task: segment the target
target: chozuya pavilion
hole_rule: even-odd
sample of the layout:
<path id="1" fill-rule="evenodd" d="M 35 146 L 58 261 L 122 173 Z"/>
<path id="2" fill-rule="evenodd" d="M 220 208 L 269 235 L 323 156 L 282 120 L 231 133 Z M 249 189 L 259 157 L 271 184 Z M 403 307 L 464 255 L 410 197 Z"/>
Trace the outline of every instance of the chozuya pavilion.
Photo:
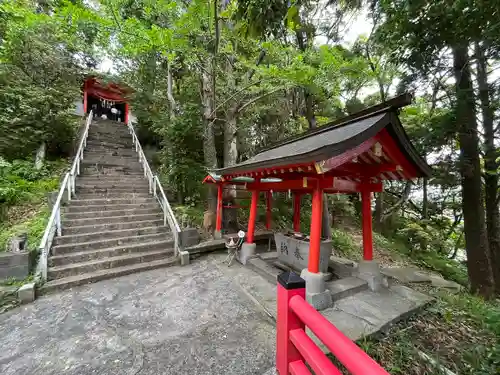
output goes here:
<path id="1" fill-rule="evenodd" d="M 243 184 L 252 195 L 246 241 L 242 246 L 239 257 L 240 262 L 244 264 L 255 255 L 256 245 L 254 239 L 257 206 L 260 192 L 266 192 L 268 213 L 271 205 L 270 192 L 291 191 L 294 195 L 294 230 L 300 230 L 300 198 L 305 194 L 312 194 L 312 211 L 306 265 L 301 275 L 306 281 L 306 295 L 309 302 L 319 310 L 332 305 L 331 294 L 325 289 L 324 274 L 325 270 L 324 261 L 328 262 L 332 247 L 327 248 L 326 260 L 321 251 L 322 245 L 321 230 L 323 202 L 323 194 L 360 194 L 362 205 L 363 259 L 355 271 L 355 276 L 367 281 L 373 291 L 385 286 L 377 263 L 373 259 L 372 216 L 372 193 L 383 191 L 383 180 L 409 180 L 430 176 L 431 170 L 423 158 L 419 156 L 402 126 L 398 116 L 399 108 L 411 104 L 411 95 L 405 94 L 324 126 L 284 140 L 262 151 L 250 159 L 233 166 L 216 170 L 203 181 L 218 185 L 218 201 L 216 231 L 221 232 L 222 202 L 222 190 L 225 185 Z M 270 227 L 270 214 L 266 226 Z"/>

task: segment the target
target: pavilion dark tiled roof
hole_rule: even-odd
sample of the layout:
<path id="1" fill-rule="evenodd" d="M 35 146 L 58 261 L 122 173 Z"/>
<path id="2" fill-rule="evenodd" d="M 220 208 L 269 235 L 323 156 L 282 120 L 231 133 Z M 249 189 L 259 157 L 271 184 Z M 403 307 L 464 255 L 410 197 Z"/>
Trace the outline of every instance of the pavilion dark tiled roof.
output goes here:
<path id="1" fill-rule="evenodd" d="M 398 147 L 415 169 L 417 178 L 430 176 L 431 170 L 424 159 L 420 157 L 408 137 L 401 124 L 397 114 L 398 108 L 409 104 L 411 98 L 405 95 L 393 99 L 350 116 L 327 125 L 283 141 L 259 153 L 253 157 L 243 162 L 233 166 L 216 170 L 217 174 L 223 175 L 232 175 L 249 171 L 280 167 L 288 165 L 298 165 L 310 162 L 316 162 L 338 156 L 358 146 L 376 135 L 385 128 Z"/>

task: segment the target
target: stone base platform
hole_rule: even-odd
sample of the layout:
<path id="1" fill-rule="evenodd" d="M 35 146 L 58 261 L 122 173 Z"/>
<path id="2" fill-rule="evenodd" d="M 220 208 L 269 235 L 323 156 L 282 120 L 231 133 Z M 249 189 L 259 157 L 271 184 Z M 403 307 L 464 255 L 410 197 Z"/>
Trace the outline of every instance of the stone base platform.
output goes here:
<path id="1" fill-rule="evenodd" d="M 354 341 L 366 336 L 371 335 L 388 328 L 393 324 L 417 312 L 431 302 L 433 298 L 402 285 L 393 285 L 376 292 L 369 290 L 366 281 L 351 276 L 326 282 L 326 288 L 330 290 L 334 303 L 334 307 L 319 311 L 323 315 L 347 336 Z M 235 263 L 231 267 L 221 264 L 225 257 L 225 253 L 213 253 L 209 256 L 222 272 L 229 275 L 242 289 L 245 294 L 264 312 L 269 316 L 276 320 L 276 276 L 283 271 L 269 263 L 273 258 L 271 253 L 252 259 L 246 267 Z M 312 339 L 317 340 L 311 332 Z M 322 347 L 327 352 L 326 348 Z"/>

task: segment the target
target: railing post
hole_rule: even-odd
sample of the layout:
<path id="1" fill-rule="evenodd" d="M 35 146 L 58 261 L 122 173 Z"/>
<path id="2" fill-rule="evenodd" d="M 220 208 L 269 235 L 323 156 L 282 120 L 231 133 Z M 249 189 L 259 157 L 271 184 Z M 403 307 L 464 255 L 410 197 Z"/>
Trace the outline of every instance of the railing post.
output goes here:
<path id="1" fill-rule="evenodd" d="M 68 177 L 67 187 L 67 191 L 68 197 L 67 195 L 68 201 L 68 202 L 71 201 L 72 195 L 71 196 L 72 190 L 72 177 L 71 173 L 69 179 Z"/>
<path id="2" fill-rule="evenodd" d="M 164 226 L 168 225 L 167 224 L 167 213 L 166 204 L 167 203 L 163 202 L 164 219 Z"/>
<path id="3" fill-rule="evenodd" d="M 156 187 L 157 183 L 157 181 L 156 177 L 153 177 L 153 193 L 154 197 L 157 197 Z"/>
<path id="4" fill-rule="evenodd" d="M 60 209 L 58 206 L 56 214 L 56 230 L 57 236 L 61 236 L 62 235 L 61 220 Z"/>
<path id="5" fill-rule="evenodd" d="M 153 179 L 152 175 L 150 175 L 148 176 L 149 186 L 149 193 L 152 194 L 153 190 Z"/>
<path id="6" fill-rule="evenodd" d="M 292 297 L 297 296 L 305 299 L 305 280 L 293 272 L 285 272 L 278 275 L 277 279 L 278 283 L 277 288 L 277 319 L 276 323 L 277 329 L 276 368 L 279 375 L 288 375 L 289 371 L 289 364 L 293 362 L 303 360 L 302 356 L 290 340 L 290 331 L 297 329 L 305 329 L 305 325 L 289 307 L 289 302 Z"/>
<path id="7" fill-rule="evenodd" d="M 41 260 L 40 258 L 41 266 L 42 280 L 47 280 L 47 261 L 48 257 L 47 250 L 46 248 L 42 248 L 40 252 L 40 254 Z"/>

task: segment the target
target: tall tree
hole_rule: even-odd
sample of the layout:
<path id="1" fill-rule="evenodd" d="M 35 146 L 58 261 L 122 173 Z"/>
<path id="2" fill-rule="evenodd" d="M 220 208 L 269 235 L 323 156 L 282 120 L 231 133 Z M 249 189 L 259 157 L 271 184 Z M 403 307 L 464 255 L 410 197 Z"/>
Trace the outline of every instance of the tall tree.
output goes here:
<path id="1" fill-rule="evenodd" d="M 499 155 L 498 149 L 495 144 L 495 115 L 491 97 L 494 91 L 490 86 L 488 79 L 487 57 L 485 51 L 484 45 L 477 41 L 475 44 L 475 53 L 477 61 L 477 77 L 482 123 L 484 130 L 484 179 L 486 222 L 488 241 L 496 293 L 500 295 L 500 239 L 499 180 L 498 170 L 500 165 L 497 159 Z"/>
<path id="2" fill-rule="evenodd" d="M 470 41 L 474 37 L 479 38 L 483 33 L 484 20 L 496 13 L 490 4 L 478 0 L 473 4 L 457 3 L 451 0 L 430 1 L 426 0 L 410 1 L 405 0 L 393 1 L 379 1 L 376 11 L 382 11 L 385 21 L 379 31 L 379 37 L 391 43 L 393 49 L 400 61 L 404 61 L 409 67 L 424 75 L 436 69 L 453 69 L 455 81 L 455 98 L 454 103 L 456 119 L 456 131 L 460 147 L 460 165 L 462 196 L 468 271 L 472 290 L 488 298 L 493 294 L 492 276 L 484 213 L 479 142 L 469 53 Z M 451 66 L 443 65 L 443 61 L 440 57 L 443 52 L 447 53 L 451 48 L 451 56 L 444 62 L 451 61 Z"/>

